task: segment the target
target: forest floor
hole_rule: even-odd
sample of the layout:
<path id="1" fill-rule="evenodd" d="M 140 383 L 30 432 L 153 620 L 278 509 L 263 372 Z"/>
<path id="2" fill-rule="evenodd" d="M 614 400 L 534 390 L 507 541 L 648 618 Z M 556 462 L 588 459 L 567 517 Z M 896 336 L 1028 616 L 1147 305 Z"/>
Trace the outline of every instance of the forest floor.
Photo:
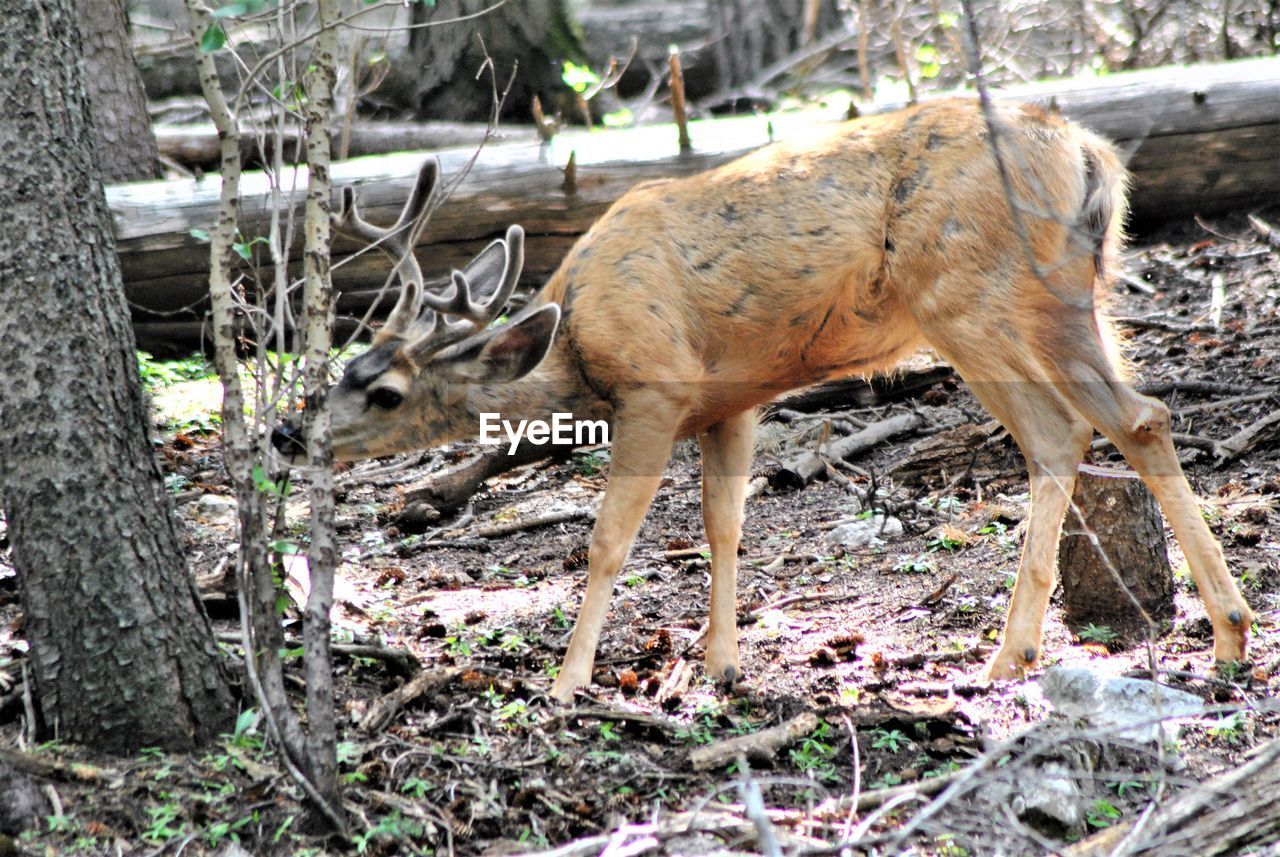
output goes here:
<path id="1" fill-rule="evenodd" d="M 359 853 L 506 854 L 564 846 L 560 854 L 767 852 L 772 839 L 784 850 L 936 854 L 1045 853 L 1138 816 L 1155 794 L 1162 800 L 1240 765 L 1280 728 L 1272 691 L 1280 665 L 1280 512 L 1280 442 L 1274 421 L 1249 451 L 1223 462 L 1193 445 L 1180 448 L 1189 477 L 1257 620 L 1251 668 L 1213 674 L 1211 631 L 1175 543 L 1169 540 L 1177 588 L 1174 627 L 1149 646 L 1113 640 L 1106 626 L 1074 634 L 1064 625 L 1058 595 L 1049 611 L 1042 666 L 1084 667 L 1101 676 L 1150 676 L 1200 697 L 1212 711 L 1171 728 L 1165 741 L 1138 745 L 1096 729 L 1083 737 L 1054 716 L 1037 680 L 991 685 L 980 674 L 1002 626 L 1024 530 L 1028 491 L 1020 455 L 997 431 L 963 472 L 916 477 L 899 468 L 932 435 L 990 419 L 960 383 L 950 378 L 907 400 L 762 426 L 753 475 L 765 475 L 794 448 L 815 446 L 825 426 L 918 411 L 924 427 L 855 458 L 841 476 L 787 492 L 767 488 L 748 502 L 740 557 L 739 614 L 743 681 L 730 693 L 703 678 L 700 657 L 709 576 L 699 510 L 700 465 L 694 443 L 681 442 L 616 588 L 592 684 L 565 707 L 546 696 L 583 593 L 591 510 L 604 489 L 608 450 L 580 453 L 568 462 L 528 466 L 492 480 L 464 513 L 412 534 L 396 524 L 402 486 L 474 451 L 474 444 L 355 467 L 339 476 L 342 561 L 334 616 L 341 639 L 412 652 L 422 691 L 375 730 L 358 726 L 375 702 L 407 681 L 404 660 L 339 654 L 340 760 Z M 1241 217 L 1167 228 L 1130 249 L 1113 311 L 1128 320 L 1138 383 L 1170 404 L 1178 433 L 1222 441 L 1280 409 L 1280 252 L 1263 244 Z M 92 854 L 319 853 L 344 849 L 309 832 L 295 786 L 278 770 L 250 711 L 221 746 L 204 756 L 101 757 L 89 749 L 55 743 L 27 749 L 50 759 L 94 765 L 92 777 L 51 779 L 60 806 L 43 831 L 15 844 L 23 853 Z M 178 493 L 194 573 L 208 580 L 224 569 L 237 541 L 226 506 L 205 496 L 227 494 L 216 436 L 188 428 L 166 433 L 163 452 Z M 17 586 L 0 556 L 0 676 L 20 685 Z M 831 543 L 833 522 L 878 521 L 886 509 L 892 521 L 873 543 L 856 549 Z M 704 767 L 699 754 L 739 736 L 757 736 L 744 770 L 733 752 Z M 219 633 L 234 641 L 239 626 L 216 595 L 207 602 Z M 528 523 L 551 512 L 569 520 L 485 538 L 487 526 Z M 0 746 L 19 743 L 21 705 L 8 706 Z M 300 594 L 306 568 L 290 563 L 287 586 Z M 1222 283 L 1221 325 L 1212 324 L 1214 281 Z M 1032 791 L 1051 780 L 1062 786 L 1053 800 Z M 789 740 L 766 741 L 780 725 L 791 728 Z M 1096 461 L 1120 460 L 1102 447 Z"/>

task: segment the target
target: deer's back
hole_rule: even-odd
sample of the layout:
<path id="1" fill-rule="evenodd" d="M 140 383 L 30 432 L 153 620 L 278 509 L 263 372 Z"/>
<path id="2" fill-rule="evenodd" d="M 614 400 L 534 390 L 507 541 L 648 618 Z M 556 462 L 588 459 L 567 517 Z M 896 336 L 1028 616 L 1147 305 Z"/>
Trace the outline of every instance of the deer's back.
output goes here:
<path id="1" fill-rule="evenodd" d="M 998 292 L 1017 282 L 1029 244 L 1043 261 L 1060 255 L 1087 193 L 1082 147 L 1102 147 L 1101 157 L 1115 159 L 1103 143 L 1065 121 L 1032 108 L 1000 108 L 1007 174 L 1016 193 L 1038 200 L 1052 217 L 1022 217 L 1025 241 L 1016 236 L 985 122 L 974 101 L 948 99 L 891 115 L 849 122 L 821 140 L 777 144 L 699 176 L 642 184 L 622 197 L 578 243 L 546 288 L 544 300 L 559 301 L 567 313 L 561 334 L 600 385 L 612 389 L 667 382 L 696 385 L 707 417 L 764 401 L 783 390 L 841 374 L 868 373 L 886 367 L 921 343 L 921 325 L 932 315 L 962 311 L 977 299 L 996 305 L 1019 297 Z"/>

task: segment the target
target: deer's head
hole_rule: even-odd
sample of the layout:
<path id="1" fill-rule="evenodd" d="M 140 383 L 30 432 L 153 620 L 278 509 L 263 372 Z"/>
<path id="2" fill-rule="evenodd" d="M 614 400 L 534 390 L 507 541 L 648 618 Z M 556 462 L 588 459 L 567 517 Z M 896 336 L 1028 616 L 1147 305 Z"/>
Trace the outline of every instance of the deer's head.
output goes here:
<path id="1" fill-rule="evenodd" d="M 333 452 L 336 460 L 351 460 L 420 449 L 475 432 L 474 416 L 465 407 L 470 386 L 514 381 L 533 370 L 548 352 L 560 318 L 560 308 L 553 304 L 527 309 L 500 326 L 489 326 L 503 311 L 518 281 L 523 262 L 523 230 L 515 224 L 459 271 L 455 270 L 440 293 L 427 290 L 412 247 L 435 191 L 439 167 L 434 159 L 425 164 L 397 222 L 387 229 L 374 226 L 361 218 L 353 188 L 344 188 L 340 212 L 332 219 L 335 229 L 375 244 L 394 260 L 401 293 L 389 318 L 374 337 L 370 348 L 347 363 L 343 376 L 330 393 Z M 305 460 L 305 440 L 296 422 L 279 425 L 272 437 L 274 447 L 292 461 Z"/>

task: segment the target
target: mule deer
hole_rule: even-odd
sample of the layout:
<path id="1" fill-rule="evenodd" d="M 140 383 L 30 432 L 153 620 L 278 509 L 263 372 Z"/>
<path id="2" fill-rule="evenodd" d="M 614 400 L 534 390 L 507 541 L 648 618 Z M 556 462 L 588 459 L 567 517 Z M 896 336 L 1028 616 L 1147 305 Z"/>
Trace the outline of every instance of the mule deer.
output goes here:
<path id="1" fill-rule="evenodd" d="M 475 435 L 480 412 L 545 419 L 555 411 L 612 421 L 611 471 L 592 536 L 586 594 L 553 695 L 564 701 L 588 682 L 612 589 L 678 438 L 696 435 L 702 452 L 702 507 L 712 566 L 706 665 L 709 675 L 732 681 L 740 674 L 735 619 L 736 557 L 752 450 L 754 408 L 784 391 L 836 376 L 874 373 L 927 344 L 948 360 L 1024 451 L 1032 480 L 1029 525 L 1001 646 L 986 669 L 992 678 L 1016 678 L 1038 661 L 1060 529 L 1079 463 L 1096 428 L 1110 438 L 1152 489 L 1181 543 L 1214 629 L 1216 659 L 1242 660 L 1252 619 L 1175 458 L 1167 407 L 1124 384 L 1113 330 L 1102 309 L 1107 267 L 1118 245 L 1125 203 L 1124 170 L 1110 144 L 1069 122 L 1034 107 L 999 105 L 990 125 L 974 101 L 946 100 L 844 125 L 821 140 L 776 144 L 698 176 L 640 184 L 618 200 L 578 243 L 531 304 L 500 327 L 488 325 L 505 306 L 520 272 L 523 234 L 516 226 L 453 277 L 448 295 L 429 294 L 401 230 L 424 206 L 436 168 L 428 168 L 396 227 L 378 230 L 361 220 L 349 195 L 338 227 L 375 241 L 396 258 L 403 289 L 395 309 L 367 352 L 352 360 L 332 394 L 334 451 L 338 459 L 383 455 Z M 290 432 L 282 431 L 276 446 L 291 449 Z"/>

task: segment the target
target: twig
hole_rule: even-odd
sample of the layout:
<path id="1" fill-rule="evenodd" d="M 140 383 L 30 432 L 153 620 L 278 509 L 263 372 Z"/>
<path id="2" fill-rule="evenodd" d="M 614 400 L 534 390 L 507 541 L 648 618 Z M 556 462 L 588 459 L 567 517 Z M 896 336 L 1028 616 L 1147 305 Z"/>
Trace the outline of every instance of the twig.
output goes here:
<path id="1" fill-rule="evenodd" d="M 449 684 L 463 671 L 456 667 L 447 669 L 420 673 L 404 685 L 382 696 L 371 704 L 360 722 L 360 727 L 363 731 L 371 733 L 378 732 L 385 728 L 398 713 L 411 702 L 431 692 Z"/>
<path id="2" fill-rule="evenodd" d="M 476 534 L 479 538 L 488 539 L 501 538 L 519 532 L 586 519 L 594 521 L 595 511 L 584 507 L 553 512 L 527 519 L 480 528 Z"/>
<path id="3" fill-rule="evenodd" d="M 120 777 L 119 773 L 111 769 L 97 767 L 83 763 L 58 761 L 23 752 L 0 748 L 0 763 L 31 775 L 45 779 L 55 779 L 66 782 L 77 783 L 105 783 Z"/>
<path id="4" fill-rule="evenodd" d="M 1216 411 L 1234 407 L 1238 405 L 1248 404 L 1280 397 L 1280 392 L 1263 392 L 1247 395 L 1235 396 L 1229 398 L 1192 405 L 1177 409 L 1174 413 L 1178 416 Z"/>
<path id="5" fill-rule="evenodd" d="M 754 825 L 760 850 L 767 857 L 781 857 L 782 853 L 773 827 L 765 808 L 760 786 L 750 775 L 750 770 L 745 754 L 737 756 L 740 776 L 739 790 L 744 808 L 744 814 Z"/>
<path id="6" fill-rule="evenodd" d="M 1261 219 L 1253 215 L 1247 215 L 1248 221 L 1260 238 L 1268 245 L 1274 248 L 1280 249 L 1280 233 L 1277 229 Z"/>
<path id="7" fill-rule="evenodd" d="M 696 770 L 702 771 L 718 767 L 739 756 L 772 757 L 782 748 L 811 733 L 818 726 L 819 718 L 814 711 L 804 711 L 779 725 L 750 734 L 738 736 L 709 745 L 697 747 L 689 755 L 691 765 Z"/>
<path id="8" fill-rule="evenodd" d="M 669 57 L 671 98 L 674 120 L 677 126 L 680 151 L 685 153 L 691 149 L 691 144 L 688 132 L 683 74 L 678 49 L 674 44 L 670 49 Z"/>
<path id="9" fill-rule="evenodd" d="M 1220 463 L 1224 463 L 1240 456 L 1271 435 L 1273 428 L 1280 424 L 1280 408 L 1265 416 L 1218 444 L 1214 454 Z"/>

